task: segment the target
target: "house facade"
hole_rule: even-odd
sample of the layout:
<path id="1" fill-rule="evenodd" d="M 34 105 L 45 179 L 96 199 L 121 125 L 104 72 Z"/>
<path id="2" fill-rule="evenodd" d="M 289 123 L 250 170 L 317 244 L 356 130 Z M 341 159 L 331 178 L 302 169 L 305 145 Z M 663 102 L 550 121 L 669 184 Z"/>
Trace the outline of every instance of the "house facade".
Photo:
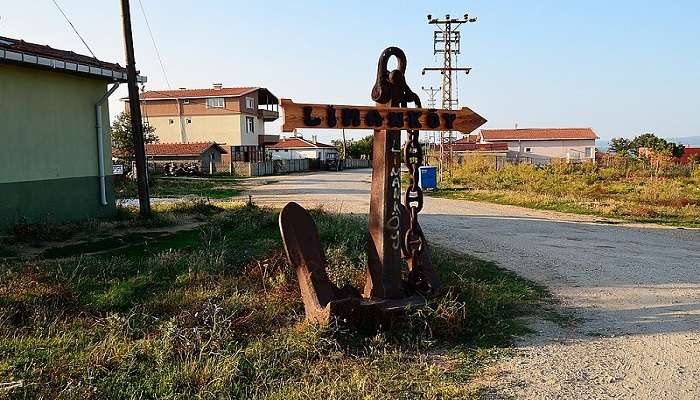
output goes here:
<path id="1" fill-rule="evenodd" d="M 264 157 L 264 146 L 276 143 L 280 136 L 266 135 L 264 122 L 271 122 L 279 118 L 278 99 L 268 89 L 257 87 L 225 88 L 220 84 L 214 84 L 212 88 L 204 89 L 188 89 L 147 91 L 141 94 L 142 113 L 146 122 L 156 129 L 156 134 L 161 142 L 180 143 L 216 142 L 227 150 L 227 161 L 231 158 L 235 161 L 261 161 Z"/>
<path id="2" fill-rule="evenodd" d="M 0 228 L 22 221 L 32 222 L 45 221 L 58 222 L 115 215 L 116 210 L 112 182 L 110 123 L 107 99 L 112 92 L 107 85 L 126 82 L 126 70 L 118 64 L 103 62 L 91 57 L 0 36 L 0 129 L 2 144 L 0 148 Z"/>
<path id="3" fill-rule="evenodd" d="M 600 137 L 590 128 L 529 128 L 525 129 L 484 129 L 479 132 L 479 143 L 501 143 L 507 145 L 508 159 L 517 162 L 528 162 L 538 164 L 547 164 L 554 160 L 562 160 L 568 162 L 574 162 L 595 161 L 595 141 Z"/>
<path id="4" fill-rule="evenodd" d="M 305 159 L 317 159 L 323 161 L 334 157 L 338 158 L 338 151 L 334 146 L 318 142 L 315 138 L 308 140 L 301 137 L 290 137 L 292 138 L 283 139 L 279 142 L 267 148 L 267 152 L 270 158 L 274 160 Z"/>

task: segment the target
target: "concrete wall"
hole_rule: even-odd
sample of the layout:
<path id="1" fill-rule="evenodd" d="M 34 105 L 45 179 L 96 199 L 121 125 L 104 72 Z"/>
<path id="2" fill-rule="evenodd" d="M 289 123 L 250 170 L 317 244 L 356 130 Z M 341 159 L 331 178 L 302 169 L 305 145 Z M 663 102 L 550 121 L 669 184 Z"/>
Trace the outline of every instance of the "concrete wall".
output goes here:
<path id="1" fill-rule="evenodd" d="M 116 211 L 111 186 L 111 176 L 107 179 L 108 207 L 100 206 L 98 179 L 98 157 L 96 131 L 95 103 L 107 92 L 107 81 L 58 72 L 5 64 L 0 65 L 0 227 L 25 216 L 30 221 L 44 219 L 57 221 L 111 215 Z M 108 106 L 107 102 L 103 105 L 104 137 L 105 148 L 103 155 L 107 174 L 111 175 L 111 153 L 109 127 L 110 123 Z"/>
<path id="2" fill-rule="evenodd" d="M 326 160 L 328 153 L 336 153 L 337 155 L 337 150 L 333 148 L 318 148 L 316 149 L 268 149 L 267 153 L 271 155 L 272 159 L 305 159 L 303 158 Z"/>
<path id="3" fill-rule="evenodd" d="M 580 140 L 536 140 L 514 141 L 507 141 L 509 153 L 509 158 L 526 157 L 547 162 L 552 159 L 561 159 L 574 161 L 579 160 L 595 160 L 595 140 L 589 139 L 582 139 Z M 586 157 L 586 148 L 591 148 L 590 157 Z"/>
<path id="4" fill-rule="evenodd" d="M 228 114 L 226 115 L 185 115 L 180 118 L 175 116 L 148 117 L 148 123 L 156 129 L 156 133 L 161 143 L 214 142 L 231 146 L 250 145 L 258 145 L 258 137 L 265 134 L 264 129 L 264 120 L 255 117 L 255 134 L 246 134 L 245 114 Z"/>

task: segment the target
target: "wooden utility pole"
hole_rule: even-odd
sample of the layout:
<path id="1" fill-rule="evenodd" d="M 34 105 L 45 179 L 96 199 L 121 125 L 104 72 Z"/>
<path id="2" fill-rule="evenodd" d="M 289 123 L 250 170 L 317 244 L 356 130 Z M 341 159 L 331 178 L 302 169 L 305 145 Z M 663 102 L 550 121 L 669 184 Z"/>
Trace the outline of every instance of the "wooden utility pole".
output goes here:
<path id="1" fill-rule="evenodd" d="M 345 160 L 348 158 L 347 155 L 347 145 L 345 133 L 345 129 L 342 129 L 343 148 L 343 160 Z"/>
<path id="2" fill-rule="evenodd" d="M 134 143 L 138 190 L 140 210 L 140 215 L 144 217 L 151 215 L 151 208 L 147 174 L 147 170 L 142 119 L 137 80 L 137 72 L 135 62 L 129 0 L 121 0 L 123 29 L 125 50 L 130 111 L 133 139 Z"/>

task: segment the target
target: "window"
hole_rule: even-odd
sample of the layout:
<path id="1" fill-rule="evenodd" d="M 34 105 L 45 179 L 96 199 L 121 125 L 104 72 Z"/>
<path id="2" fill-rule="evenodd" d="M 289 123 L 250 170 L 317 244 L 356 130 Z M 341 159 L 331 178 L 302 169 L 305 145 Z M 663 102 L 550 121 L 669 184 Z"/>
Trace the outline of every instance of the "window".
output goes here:
<path id="1" fill-rule="evenodd" d="M 525 150 L 525 152 L 531 152 L 531 148 L 529 147 L 528 146 Z"/>
<path id="2" fill-rule="evenodd" d="M 255 107 L 255 99 L 252 97 L 247 97 L 245 98 L 246 102 L 246 108 L 249 109 L 254 109 Z"/>
<path id="3" fill-rule="evenodd" d="M 190 118 L 186 118 L 186 122 L 187 124 L 191 124 L 192 123 L 192 119 Z"/>
<path id="4" fill-rule="evenodd" d="M 208 108 L 224 108 L 225 104 L 224 98 L 207 98 L 206 103 Z"/>
<path id="5" fill-rule="evenodd" d="M 255 133 L 255 121 L 254 117 L 248 116 L 245 117 L 246 127 L 246 133 L 252 134 Z"/>
<path id="6" fill-rule="evenodd" d="M 169 125 L 170 125 L 174 124 L 174 120 L 173 119 L 169 119 L 168 121 Z"/>
<path id="7" fill-rule="evenodd" d="M 593 148 L 591 147 L 586 147 L 585 150 L 585 157 L 588 158 L 592 158 L 593 156 Z"/>

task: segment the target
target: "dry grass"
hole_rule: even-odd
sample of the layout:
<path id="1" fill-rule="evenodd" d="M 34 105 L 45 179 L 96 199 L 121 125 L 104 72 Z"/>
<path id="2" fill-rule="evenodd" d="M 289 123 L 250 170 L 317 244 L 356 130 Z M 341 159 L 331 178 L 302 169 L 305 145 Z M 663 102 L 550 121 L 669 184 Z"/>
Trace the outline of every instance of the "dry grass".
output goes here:
<path id="1" fill-rule="evenodd" d="M 669 165 L 656 167 L 642 161 L 624 160 L 613 161 L 609 166 L 586 164 L 575 165 L 559 164 L 544 166 L 509 164 L 497 171 L 488 159 L 470 156 L 457 168 L 448 184 L 432 194 L 436 196 L 493 202 L 535 208 L 596 215 L 604 217 L 624 219 L 641 222 L 652 222 L 685 226 L 700 226 L 700 167 Z"/>

